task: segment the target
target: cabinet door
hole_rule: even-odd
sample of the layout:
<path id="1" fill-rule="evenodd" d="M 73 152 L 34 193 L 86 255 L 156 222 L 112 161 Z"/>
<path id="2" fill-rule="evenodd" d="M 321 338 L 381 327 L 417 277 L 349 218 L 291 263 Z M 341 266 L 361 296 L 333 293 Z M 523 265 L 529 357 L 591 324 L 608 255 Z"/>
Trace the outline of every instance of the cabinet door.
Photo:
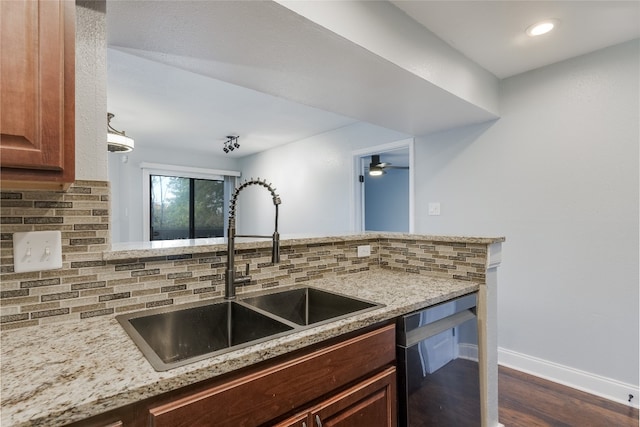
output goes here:
<path id="1" fill-rule="evenodd" d="M 397 423 L 396 416 L 396 372 L 395 367 L 390 367 L 384 371 L 329 399 L 311 410 L 312 427 L 395 427 Z"/>
<path id="2" fill-rule="evenodd" d="M 3 188 L 6 181 L 44 181 L 62 183 L 73 182 L 75 173 L 75 51 L 75 2 L 62 0 L 17 0 L 13 1 L 0 1 L 0 76 L 1 88 L 0 109 L 0 155 L 2 166 Z"/>

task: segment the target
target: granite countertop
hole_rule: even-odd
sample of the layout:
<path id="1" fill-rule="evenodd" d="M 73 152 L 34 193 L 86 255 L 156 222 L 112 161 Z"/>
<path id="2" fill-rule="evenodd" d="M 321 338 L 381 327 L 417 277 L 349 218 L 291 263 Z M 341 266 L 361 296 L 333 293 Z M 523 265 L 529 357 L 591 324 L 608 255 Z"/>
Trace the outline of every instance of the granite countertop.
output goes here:
<path id="1" fill-rule="evenodd" d="M 163 372 L 155 371 L 123 329 L 113 317 L 89 319 L 78 322 L 52 324 L 3 333 L 1 339 L 1 425 L 5 427 L 16 426 L 58 426 L 85 418 L 165 392 L 210 378 L 382 321 L 477 290 L 479 285 L 469 282 L 393 271 L 377 268 L 366 272 L 312 281 L 308 285 L 384 304 L 384 307 L 325 324 Z"/>
<path id="2" fill-rule="evenodd" d="M 223 251 L 227 251 L 227 238 L 203 238 L 201 239 L 186 239 L 167 241 L 129 242 L 112 244 L 111 249 L 103 253 L 103 260 L 114 260 L 163 256 Z M 280 247 L 309 244 L 321 244 L 360 240 L 391 239 L 403 239 L 434 242 L 491 244 L 505 241 L 504 237 L 485 237 L 441 236 L 423 235 L 383 232 L 368 232 L 364 233 L 343 234 L 332 236 L 319 236 L 296 234 L 280 236 Z M 271 239 L 235 238 L 235 249 L 251 249 L 271 247 Z"/>

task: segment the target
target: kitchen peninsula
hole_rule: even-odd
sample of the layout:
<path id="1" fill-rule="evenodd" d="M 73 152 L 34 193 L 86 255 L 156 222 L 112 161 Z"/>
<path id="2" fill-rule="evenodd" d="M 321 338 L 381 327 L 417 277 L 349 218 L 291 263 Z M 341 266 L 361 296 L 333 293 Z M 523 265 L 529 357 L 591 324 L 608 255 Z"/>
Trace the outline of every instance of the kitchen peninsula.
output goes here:
<path id="1" fill-rule="evenodd" d="M 224 240 L 175 243 L 161 247 L 129 244 L 103 252 L 100 260 L 78 262 L 59 272 L 61 277 L 96 275 L 94 282 L 104 283 L 110 291 L 101 295 L 121 295 L 103 299 L 102 315 L 84 316 L 55 323 L 44 323 L 5 331 L 2 335 L 2 426 L 54 425 L 76 422 L 174 390 L 219 376 L 378 324 L 391 322 L 398 316 L 472 292 L 478 292 L 479 355 L 481 362 L 481 383 L 484 426 L 497 427 L 496 269 L 500 262 L 501 238 L 448 237 L 382 233 L 325 237 L 283 237 L 281 241 L 282 262 L 277 265 L 270 265 L 270 241 L 237 242 L 237 262 L 250 264 L 251 283 L 238 289 L 239 296 L 265 288 L 301 285 L 310 286 L 376 302 L 385 305 L 379 308 L 163 372 L 154 370 L 113 316 L 125 307 L 129 311 L 208 298 L 218 298 L 223 287 L 221 273 L 226 255 Z M 357 257 L 357 246 L 370 245 L 371 256 Z M 114 299 L 118 304 L 108 305 Z"/>

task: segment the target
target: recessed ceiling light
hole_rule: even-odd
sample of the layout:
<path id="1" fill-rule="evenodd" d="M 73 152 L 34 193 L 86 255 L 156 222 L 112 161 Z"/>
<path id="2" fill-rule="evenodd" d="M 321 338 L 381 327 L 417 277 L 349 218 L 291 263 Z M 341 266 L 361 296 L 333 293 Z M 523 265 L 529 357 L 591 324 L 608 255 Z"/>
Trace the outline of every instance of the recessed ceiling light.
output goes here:
<path id="1" fill-rule="evenodd" d="M 534 24 L 530 26 L 526 29 L 526 34 L 533 37 L 548 33 L 552 30 L 558 25 L 559 21 L 555 19 L 551 19 L 543 21 Z"/>

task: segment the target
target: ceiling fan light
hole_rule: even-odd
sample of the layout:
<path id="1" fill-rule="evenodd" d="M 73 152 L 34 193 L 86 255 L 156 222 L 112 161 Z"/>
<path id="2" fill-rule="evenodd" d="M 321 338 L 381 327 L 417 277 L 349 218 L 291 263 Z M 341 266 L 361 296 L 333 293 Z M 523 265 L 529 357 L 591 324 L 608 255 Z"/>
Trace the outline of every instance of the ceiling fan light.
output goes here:
<path id="1" fill-rule="evenodd" d="M 384 172 L 382 168 L 378 166 L 370 166 L 369 173 L 370 176 L 380 176 L 384 174 Z"/>

